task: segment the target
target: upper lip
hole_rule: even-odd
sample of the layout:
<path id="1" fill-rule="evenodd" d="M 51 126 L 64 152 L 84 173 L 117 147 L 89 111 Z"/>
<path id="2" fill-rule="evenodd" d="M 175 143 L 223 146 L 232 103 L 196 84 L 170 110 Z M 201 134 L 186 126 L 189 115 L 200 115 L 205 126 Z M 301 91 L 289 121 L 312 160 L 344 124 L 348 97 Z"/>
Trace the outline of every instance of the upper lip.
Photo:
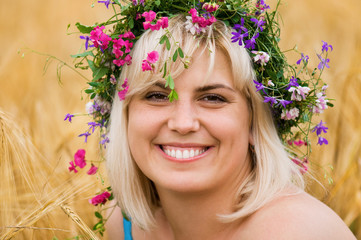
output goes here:
<path id="1" fill-rule="evenodd" d="M 211 145 L 204 144 L 198 143 L 179 143 L 172 142 L 168 143 L 161 143 L 157 145 L 164 146 L 169 146 L 183 148 L 200 147 L 210 147 Z"/>

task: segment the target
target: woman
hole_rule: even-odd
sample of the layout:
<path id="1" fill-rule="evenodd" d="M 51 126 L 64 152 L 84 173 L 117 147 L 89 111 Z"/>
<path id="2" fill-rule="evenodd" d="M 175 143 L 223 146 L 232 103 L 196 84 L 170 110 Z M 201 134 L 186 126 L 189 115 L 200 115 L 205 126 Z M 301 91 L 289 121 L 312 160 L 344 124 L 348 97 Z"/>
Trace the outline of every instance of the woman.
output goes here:
<path id="1" fill-rule="evenodd" d="M 183 68 L 186 61 L 177 60 L 172 66 L 171 71 L 178 99 L 170 102 L 168 96 L 172 91 L 163 79 L 161 70 L 165 61 L 172 56 L 165 46 L 158 43 L 165 30 L 145 32 L 137 42 L 132 53 L 132 65 L 123 68 L 119 84 L 128 79 L 129 89 L 124 101 L 114 98 L 111 116 L 107 162 L 110 181 L 119 207 L 111 216 L 108 222 L 108 233 L 111 239 L 149 239 L 355 239 L 347 227 L 335 213 L 323 204 L 303 191 L 303 181 L 298 166 L 292 162 L 280 139 L 269 107 L 254 84 L 255 75 L 251 57 L 245 48 L 231 41 L 233 31 L 220 20 L 195 37 L 186 26 L 187 19 L 180 14 L 170 20 L 168 30 L 189 58 L 190 64 L 188 69 Z M 153 63 L 152 71 L 144 71 L 139 67 L 146 53 L 156 50 L 160 56 L 159 61 Z M 128 222 L 123 215 L 131 219 L 131 231 Z"/>

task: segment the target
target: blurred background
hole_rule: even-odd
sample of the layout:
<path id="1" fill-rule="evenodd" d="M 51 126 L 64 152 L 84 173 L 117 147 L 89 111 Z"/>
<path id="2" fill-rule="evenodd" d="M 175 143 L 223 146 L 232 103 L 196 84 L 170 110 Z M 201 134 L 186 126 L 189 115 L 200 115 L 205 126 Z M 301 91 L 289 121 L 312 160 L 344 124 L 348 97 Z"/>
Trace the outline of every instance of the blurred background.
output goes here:
<path id="1" fill-rule="evenodd" d="M 70 55 L 79 52 L 81 42 L 77 34 L 66 34 L 75 31 L 74 23 L 79 22 L 90 25 L 107 17 L 110 11 L 95 1 L 84 0 L 40 1 L 31 1 L 0 1 L 0 140 L 0 237 L 19 239 L 64 239 L 79 235 L 85 239 L 95 238 L 89 230 L 98 220 L 94 215 L 94 207 L 88 203 L 88 199 L 104 186 L 96 178 L 80 174 L 69 174 L 67 168 L 77 148 L 85 148 L 84 141 L 76 136 L 85 131 L 85 124 L 89 119 L 85 117 L 74 118 L 72 123 L 64 122 L 64 116 L 68 113 L 85 113 L 86 99 L 82 100 L 80 91 L 86 87 L 85 79 L 56 60 L 47 61 L 48 56 L 33 53 L 30 49 L 43 53 L 53 55 L 72 66 Z M 318 62 L 316 54 L 321 51 L 322 40 L 326 41 L 335 48 L 330 55 L 330 68 L 325 71 L 323 77 L 324 81 L 329 84 L 328 96 L 335 99 L 335 107 L 327 110 L 322 118 L 330 129 L 327 135 L 329 146 L 314 146 L 310 165 L 316 180 L 310 179 L 307 191 L 328 205 L 337 212 L 358 238 L 361 238 L 361 109 L 358 105 L 361 101 L 361 0 L 322 0 L 318 1 L 304 0 L 302 1 L 283 1 L 281 8 L 283 24 L 281 45 L 283 50 L 292 49 L 297 42 L 297 50 L 309 55 L 311 59 L 310 66 L 317 66 Z M 96 139 L 91 139 L 87 147 L 87 160 L 97 160 L 98 151 Z M 289 61 L 297 61 L 299 55 L 288 55 Z M 57 70 L 61 70 L 61 83 L 57 77 Z M 269 0 L 268 4 L 274 5 L 275 1 Z M 334 179 L 331 183 L 327 180 L 330 176 Z M 72 26 L 67 30 L 68 23 Z M 48 69 L 45 73 L 44 66 Z"/>

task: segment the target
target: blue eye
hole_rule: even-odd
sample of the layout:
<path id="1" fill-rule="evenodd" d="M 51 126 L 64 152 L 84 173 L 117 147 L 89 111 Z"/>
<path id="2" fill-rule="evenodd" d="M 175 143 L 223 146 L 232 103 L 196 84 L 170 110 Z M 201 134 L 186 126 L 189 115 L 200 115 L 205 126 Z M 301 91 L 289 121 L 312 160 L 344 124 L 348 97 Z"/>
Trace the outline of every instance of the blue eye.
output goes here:
<path id="1" fill-rule="evenodd" d="M 163 101 L 169 101 L 168 96 L 168 95 L 162 92 L 151 92 L 146 94 L 145 99 L 151 101 L 158 101 L 156 102 Z"/>

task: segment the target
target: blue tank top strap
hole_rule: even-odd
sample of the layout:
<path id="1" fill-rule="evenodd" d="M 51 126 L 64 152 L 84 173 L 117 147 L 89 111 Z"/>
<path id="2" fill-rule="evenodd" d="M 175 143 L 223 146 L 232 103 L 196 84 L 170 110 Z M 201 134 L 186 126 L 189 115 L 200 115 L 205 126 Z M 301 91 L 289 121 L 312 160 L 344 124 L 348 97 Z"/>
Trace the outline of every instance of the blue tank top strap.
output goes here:
<path id="1" fill-rule="evenodd" d="M 123 217 L 123 222 L 124 236 L 124 240 L 133 240 L 132 236 L 131 232 L 132 233 L 131 229 L 132 225 L 131 227 L 131 222 L 127 220 L 127 219 Z"/>

